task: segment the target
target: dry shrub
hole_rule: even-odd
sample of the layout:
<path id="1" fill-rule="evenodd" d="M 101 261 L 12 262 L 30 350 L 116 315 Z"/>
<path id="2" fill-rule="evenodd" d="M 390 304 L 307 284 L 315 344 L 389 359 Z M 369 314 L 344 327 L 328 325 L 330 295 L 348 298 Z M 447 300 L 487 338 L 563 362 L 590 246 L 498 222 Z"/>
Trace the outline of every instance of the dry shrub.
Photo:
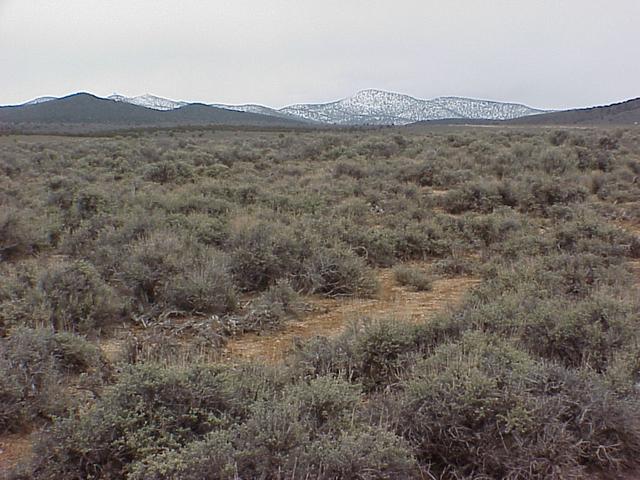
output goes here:
<path id="1" fill-rule="evenodd" d="M 113 290 L 100 276 L 92 265 L 83 261 L 77 261 L 69 264 L 54 265 L 41 276 L 38 286 L 44 294 L 46 305 L 49 312 L 51 325 L 58 330 L 65 330 L 80 331 L 86 333 L 105 327 L 118 321 L 122 316 L 123 305 L 120 299 Z"/>
<path id="2" fill-rule="evenodd" d="M 373 273 L 366 265 L 363 259 L 355 255 L 350 249 L 335 247 L 325 247 L 315 250 L 310 257 L 305 260 L 301 277 L 296 280 L 305 290 L 311 293 L 319 293 L 329 297 L 360 296 L 370 296 L 376 293 L 378 288 L 377 281 Z"/>
<path id="3" fill-rule="evenodd" d="M 425 270 L 419 268 L 405 265 L 398 265 L 393 268 L 394 279 L 401 285 L 411 287 L 417 291 L 430 291 L 433 287 L 432 279 Z"/>

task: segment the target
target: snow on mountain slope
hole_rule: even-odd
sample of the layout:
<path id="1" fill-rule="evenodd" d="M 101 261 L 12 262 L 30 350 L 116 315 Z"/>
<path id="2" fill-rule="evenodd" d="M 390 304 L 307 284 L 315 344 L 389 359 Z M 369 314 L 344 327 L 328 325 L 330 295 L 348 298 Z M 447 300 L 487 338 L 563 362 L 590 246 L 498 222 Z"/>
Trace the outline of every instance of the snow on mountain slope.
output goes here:
<path id="1" fill-rule="evenodd" d="M 57 97 L 49 96 L 42 96 L 44 97 L 39 97 L 24 103 L 24 104 L 21 105 L 34 105 L 47 102 L 53 100 L 57 99 Z"/>
<path id="2" fill-rule="evenodd" d="M 172 110 L 185 106 L 189 104 L 188 102 L 178 101 L 168 99 L 148 94 L 132 97 L 128 97 L 118 94 L 114 94 L 106 98 L 112 100 L 132 104 L 156 110 L 163 110 L 161 111 Z"/>
<path id="3" fill-rule="evenodd" d="M 544 113 L 544 111 L 517 104 L 497 102 L 456 97 L 440 97 L 430 100 L 424 100 L 401 94 L 372 89 L 357 92 L 354 96 L 333 102 L 322 104 L 298 104 L 285 107 L 279 110 L 280 112 L 316 121 L 341 125 L 356 124 L 370 124 L 374 125 L 389 124 L 401 125 L 426 120 L 457 119 L 509 119 L 529 115 Z"/>
<path id="4" fill-rule="evenodd" d="M 522 104 L 498 102 L 457 97 L 439 97 L 431 101 L 439 104 L 458 115 L 458 118 L 504 120 L 543 113 L 547 113 L 548 111 L 532 108 Z"/>
<path id="5" fill-rule="evenodd" d="M 373 89 L 361 91 L 350 97 L 336 101 L 320 104 L 296 104 L 277 109 L 255 104 L 230 105 L 224 104 L 211 104 L 210 106 L 224 109 L 272 116 L 283 118 L 338 125 L 404 125 L 420 121 L 454 119 L 477 119 L 504 120 L 550 112 L 520 104 L 471 99 L 462 97 L 439 97 L 428 100 L 420 99 L 407 95 Z M 148 94 L 132 97 L 115 94 L 106 98 L 116 101 L 128 103 L 157 110 L 173 110 L 190 104 L 186 102 L 172 100 Z M 55 97 L 40 97 L 24 104 L 36 104 L 55 99 Z"/>
<path id="6" fill-rule="evenodd" d="M 243 112 L 260 114 L 264 115 L 275 116 L 281 118 L 292 118 L 298 120 L 304 120 L 304 119 L 284 113 L 272 108 L 261 105 L 253 104 L 232 105 L 226 104 L 208 104 L 213 107 L 214 107 Z"/>

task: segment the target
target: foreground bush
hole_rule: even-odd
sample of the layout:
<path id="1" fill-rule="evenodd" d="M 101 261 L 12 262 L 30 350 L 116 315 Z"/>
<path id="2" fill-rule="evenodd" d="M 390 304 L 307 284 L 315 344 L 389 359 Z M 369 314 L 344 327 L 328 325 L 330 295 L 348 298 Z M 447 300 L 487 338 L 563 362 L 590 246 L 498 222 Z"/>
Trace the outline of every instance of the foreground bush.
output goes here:
<path id="1" fill-rule="evenodd" d="M 48 330 L 38 329 L 19 328 L 10 332 L 8 337 L 0 339 L 0 433 L 8 431 L 18 431 L 27 426 L 63 413 L 74 404 L 64 385 L 73 377 L 82 373 L 91 375 L 99 383 L 109 375 L 109 369 L 97 348 L 85 340 L 70 333 L 59 333 L 55 334 Z"/>
<path id="2" fill-rule="evenodd" d="M 108 389 L 96 405 L 84 414 L 57 421 L 53 426 L 49 435 L 39 446 L 37 462 L 33 466 L 33 478 L 124 478 L 132 463 L 169 449 L 175 449 L 209 432 L 228 424 L 237 409 L 230 389 L 221 373 L 212 368 L 194 367 L 185 371 L 177 368 L 162 368 L 151 365 L 144 365 L 125 372 L 114 386 Z"/>
<path id="3" fill-rule="evenodd" d="M 418 478 L 415 461 L 403 440 L 387 430 L 354 423 L 353 414 L 361 398 L 359 386 L 331 378 L 320 378 L 288 387 L 271 397 L 253 398 L 239 388 L 245 382 L 209 367 L 196 367 L 184 370 L 147 366 L 129 370 L 98 402 L 94 408 L 78 416 L 56 422 L 50 433 L 36 449 L 38 458 L 29 471 L 30 478 L 120 478 L 189 479 L 278 478 L 388 478 Z"/>
<path id="4" fill-rule="evenodd" d="M 605 385 L 591 374 L 579 375 L 564 369 L 537 363 L 529 357 L 503 342 L 496 342 L 495 338 L 472 334 L 464 337 L 460 343 L 442 346 L 433 355 L 417 365 L 415 372 L 407 383 L 399 416 L 400 430 L 414 447 L 419 460 L 425 465 L 430 465 L 437 474 L 457 477 L 520 478 L 526 472 L 526 478 L 563 478 L 582 477 L 589 467 L 607 471 L 634 468 L 640 451 L 640 414 L 636 399 L 618 399 L 608 395 Z"/>

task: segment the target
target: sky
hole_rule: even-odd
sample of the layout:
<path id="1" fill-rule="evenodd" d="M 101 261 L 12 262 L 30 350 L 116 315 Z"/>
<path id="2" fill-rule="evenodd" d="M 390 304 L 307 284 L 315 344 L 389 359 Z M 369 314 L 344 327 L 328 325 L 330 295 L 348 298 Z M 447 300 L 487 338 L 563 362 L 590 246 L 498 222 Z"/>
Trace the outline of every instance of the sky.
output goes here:
<path id="1" fill-rule="evenodd" d="M 113 93 L 132 95 L 149 93 L 178 100 L 227 103 L 257 103 L 277 107 L 295 103 L 318 103 L 343 98 L 368 87 L 406 93 L 422 99 L 450 95 L 523 103 L 539 108 L 566 108 L 606 104 L 640 96 L 640 0 L 272 0 L 0 0 L 0 104 L 16 104 L 44 95 L 62 96 L 84 90 L 104 97 Z"/>

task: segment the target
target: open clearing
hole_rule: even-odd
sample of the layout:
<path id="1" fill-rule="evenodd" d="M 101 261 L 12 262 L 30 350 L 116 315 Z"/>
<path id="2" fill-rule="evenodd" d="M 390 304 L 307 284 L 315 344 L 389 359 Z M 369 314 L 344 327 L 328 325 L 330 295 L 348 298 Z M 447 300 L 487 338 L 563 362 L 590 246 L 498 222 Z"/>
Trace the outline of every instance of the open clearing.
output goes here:
<path id="1" fill-rule="evenodd" d="M 224 352 L 229 359 L 258 360 L 274 362 L 282 359 L 291 348 L 295 340 L 321 336 L 332 337 L 341 333 L 350 322 L 365 317 L 391 317 L 401 321 L 417 322 L 426 321 L 433 316 L 455 306 L 466 292 L 480 281 L 474 277 L 441 278 L 434 281 L 433 290 L 416 292 L 407 287 L 398 285 L 390 268 L 377 271 L 380 288 L 378 295 L 370 299 L 330 299 L 316 298 L 309 300 L 313 308 L 313 312 L 287 324 L 283 330 L 268 332 L 261 334 L 249 334 L 230 339 Z"/>

